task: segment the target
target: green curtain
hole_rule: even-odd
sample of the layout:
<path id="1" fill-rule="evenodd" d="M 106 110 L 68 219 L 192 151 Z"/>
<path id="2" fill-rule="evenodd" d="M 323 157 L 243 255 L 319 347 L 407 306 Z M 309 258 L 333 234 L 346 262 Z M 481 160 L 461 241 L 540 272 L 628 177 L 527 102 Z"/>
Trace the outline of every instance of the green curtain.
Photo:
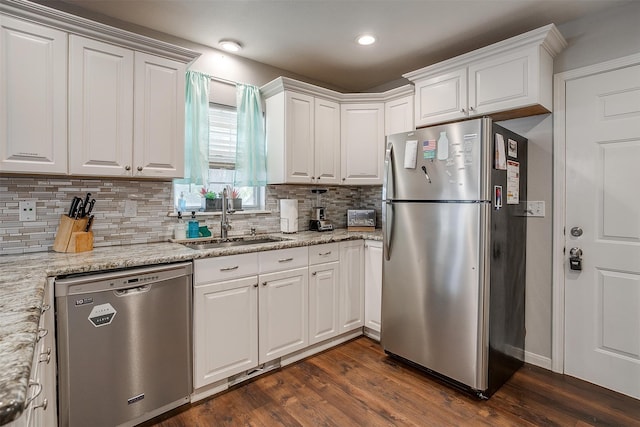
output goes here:
<path id="1" fill-rule="evenodd" d="M 186 74 L 185 133 L 185 172 L 184 179 L 176 180 L 177 183 L 186 184 L 206 185 L 208 180 L 209 158 L 209 86 L 210 76 L 199 72 L 189 71 Z"/>
<path id="2" fill-rule="evenodd" d="M 253 186 L 266 186 L 266 149 L 264 123 L 261 98 L 259 88 L 251 85 L 237 84 L 236 90 L 237 104 L 237 136 L 236 167 L 234 179 L 234 186 L 238 187 Z"/>

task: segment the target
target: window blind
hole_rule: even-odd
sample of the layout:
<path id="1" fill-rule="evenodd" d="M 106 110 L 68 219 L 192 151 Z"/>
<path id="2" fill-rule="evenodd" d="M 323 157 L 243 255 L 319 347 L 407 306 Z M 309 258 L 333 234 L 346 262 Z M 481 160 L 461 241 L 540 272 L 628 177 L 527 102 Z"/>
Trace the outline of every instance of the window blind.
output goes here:
<path id="1" fill-rule="evenodd" d="M 235 108 L 214 104 L 210 104 L 209 113 L 210 126 L 209 151 L 209 156 L 210 168 L 235 169 L 237 138 L 237 114 Z"/>

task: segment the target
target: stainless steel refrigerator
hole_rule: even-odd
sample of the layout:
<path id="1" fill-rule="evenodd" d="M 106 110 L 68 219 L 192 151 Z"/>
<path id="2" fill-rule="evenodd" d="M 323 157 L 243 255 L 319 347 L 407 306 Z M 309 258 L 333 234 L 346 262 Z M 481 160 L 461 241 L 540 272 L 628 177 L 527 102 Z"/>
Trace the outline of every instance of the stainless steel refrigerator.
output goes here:
<path id="1" fill-rule="evenodd" d="M 383 226 L 384 244 L 381 343 L 386 353 L 421 368 L 453 385 L 487 399 L 524 363 L 524 343 L 527 145 L 526 139 L 494 123 L 488 117 L 426 128 L 389 136 L 387 140 L 383 194 Z"/>

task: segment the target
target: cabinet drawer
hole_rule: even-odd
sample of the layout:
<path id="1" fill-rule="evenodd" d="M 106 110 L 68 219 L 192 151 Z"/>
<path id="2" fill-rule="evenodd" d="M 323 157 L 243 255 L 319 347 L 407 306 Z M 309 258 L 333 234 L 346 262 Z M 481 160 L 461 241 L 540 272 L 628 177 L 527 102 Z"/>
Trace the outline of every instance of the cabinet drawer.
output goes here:
<path id="1" fill-rule="evenodd" d="M 309 265 L 331 262 L 339 260 L 339 243 L 330 243 L 328 244 L 315 245 L 309 247 Z"/>
<path id="2" fill-rule="evenodd" d="M 260 273 L 275 271 L 288 270 L 301 267 L 308 267 L 308 251 L 307 247 L 300 247 L 298 248 L 282 249 L 278 250 L 261 252 L 259 254 L 259 269 Z"/>
<path id="3" fill-rule="evenodd" d="M 257 275 L 258 271 L 258 253 L 243 254 L 228 256 L 200 259 L 194 260 L 194 284 L 197 285 L 205 283 L 217 282 L 225 280 L 253 275 Z"/>

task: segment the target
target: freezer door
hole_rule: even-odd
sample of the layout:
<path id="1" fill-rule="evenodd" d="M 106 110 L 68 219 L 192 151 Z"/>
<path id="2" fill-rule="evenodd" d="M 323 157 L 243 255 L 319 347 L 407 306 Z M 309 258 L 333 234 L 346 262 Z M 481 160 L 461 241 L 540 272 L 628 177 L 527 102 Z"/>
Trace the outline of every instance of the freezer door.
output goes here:
<path id="1" fill-rule="evenodd" d="M 485 118 L 420 129 L 416 131 L 388 136 L 387 143 L 384 198 L 396 200 L 489 200 L 488 184 L 491 158 L 490 141 L 491 119 Z"/>
<path id="2" fill-rule="evenodd" d="M 385 255 L 383 267 L 381 343 L 385 351 L 395 354 L 477 390 L 486 390 L 487 329 L 484 314 L 486 307 L 485 273 L 489 269 L 483 256 L 486 239 L 483 226 L 490 205 L 482 203 L 392 203 L 392 224 L 385 232 Z"/>

